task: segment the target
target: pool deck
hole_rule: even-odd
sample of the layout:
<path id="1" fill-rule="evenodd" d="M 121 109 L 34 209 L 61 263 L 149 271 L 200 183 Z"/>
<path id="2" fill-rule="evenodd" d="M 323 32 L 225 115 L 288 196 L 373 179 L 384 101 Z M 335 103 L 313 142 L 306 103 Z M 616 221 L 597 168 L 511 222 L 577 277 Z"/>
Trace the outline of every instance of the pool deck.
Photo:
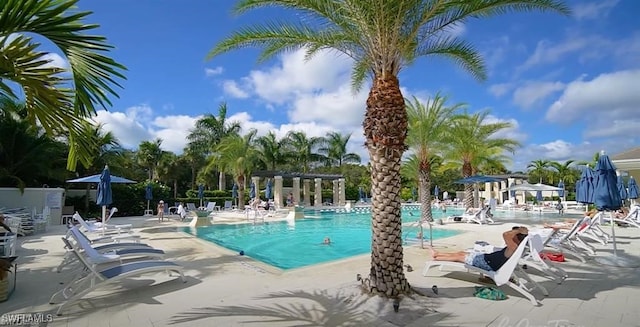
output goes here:
<path id="1" fill-rule="evenodd" d="M 405 274 L 412 286 L 425 295 L 403 299 L 397 314 L 388 300 L 362 294 L 356 274 L 368 275 L 369 254 L 330 263 L 286 271 L 282 271 L 176 230 L 187 223 L 172 220 L 159 223 L 155 217 L 114 218 L 115 223 L 132 223 L 143 242 L 166 251 L 166 258 L 184 266 L 188 282 L 184 283 L 165 274 L 152 274 L 114 284 L 89 294 L 82 300 L 66 309 L 63 316 L 54 316 L 48 326 L 351 326 L 639 326 L 640 275 L 636 269 L 603 266 L 592 260 L 582 263 L 572 260 L 560 264 L 571 276 L 560 285 L 532 273 L 533 278 L 549 290 L 550 296 L 544 297 L 537 291 L 532 292 L 542 304 L 534 308 L 529 301 L 506 287 L 501 287 L 510 297 L 504 301 L 485 300 L 473 297 L 474 286 L 481 285 L 477 275 L 458 272 L 432 270 L 426 278 L 421 275 L 428 251 L 414 246 L 404 248 L 405 262 L 414 268 Z M 15 292 L 8 301 L 0 304 L 0 313 L 55 313 L 57 307 L 48 304 L 49 299 L 70 277 L 69 272 L 55 273 L 55 269 L 65 253 L 60 238 L 66 231 L 65 226 L 52 226 L 44 233 L 18 239 L 18 284 Z M 436 249 L 459 250 L 469 247 L 478 239 L 499 245 L 501 232 L 516 224 L 503 220 L 491 225 L 478 225 L 454 223 L 433 228 L 451 228 L 468 232 L 433 242 Z M 620 254 L 640 262 L 640 229 L 616 228 Z M 214 221 L 225 223 L 244 220 L 242 216 L 220 213 Z M 599 256 L 611 256 L 611 246 L 595 245 Z M 437 295 L 430 289 L 436 284 L 439 291 Z"/>

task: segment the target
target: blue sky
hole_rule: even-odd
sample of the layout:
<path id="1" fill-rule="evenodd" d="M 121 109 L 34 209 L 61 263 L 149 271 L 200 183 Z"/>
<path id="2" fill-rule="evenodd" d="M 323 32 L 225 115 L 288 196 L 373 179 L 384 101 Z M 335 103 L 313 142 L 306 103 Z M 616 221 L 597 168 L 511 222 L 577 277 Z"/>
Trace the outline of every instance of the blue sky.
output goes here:
<path id="1" fill-rule="evenodd" d="M 129 0 L 92 1 L 80 0 L 80 9 L 94 11 L 88 21 L 102 25 L 98 31 L 116 47 L 112 55 L 128 68 L 127 79 L 109 111 L 100 111 L 96 118 L 128 148 L 136 148 L 141 141 L 161 137 L 164 149 L 180 153 L 186 142 L 186 136 L 199 116 L 205 113 L 217 114 L 219 103 L 228 102 L 230 120 L 240 121 L 245 129 L 257 128 L 262 135 L 271 129 L 281 136 L 290 130 L 304 130 L 310 136 L 323 135 L 329 131 L 352 133 L 351 149 L 366 158 L 361 125 L 368 85 L 358 94 L 351 93 L 349 77 L 350 61 L 332 54 L 321 55 L 306 63 L 301 53 L 290 53 L 261 64 L 256 61 L 258 51 L 254 49 L 238 50 L 206 62 L 206 54 L 216 43 L 239 27 L 259 21 L 265 17 L 294 17 L 275 10 L 261 10 L 249 15 L 234 16 L 231 11 L 234 0 L 191 0 L 187 1 Z M 533 13 L 510 14 L 485 20 L 472 20 L 455 28 L 452 32 L 471 42 L 484 54 L 489 70 L 489 79 L 478 82 L 449 62 L 434 58 L 423 59 L 401 73 L 400 79 L 404 95 L 425 99 L 439 91 L 449 96 L 451 101 L 468 103 L 470 111 L 491 109 L 491 119 L 511 121 L 515 127 L 502 133 L 523 143 L 509 168 L 522 169 L 533 159 L 565 160 L 590 158 L 595 151 L 604 150 L 613 154 L 638 145 L 638 128 L 640 121 L 640 29 L 635 12 L 640 12 L 640 2 L 632 0 L 585 0 L 566 2 L 575 10 L 572 17 Z"/>

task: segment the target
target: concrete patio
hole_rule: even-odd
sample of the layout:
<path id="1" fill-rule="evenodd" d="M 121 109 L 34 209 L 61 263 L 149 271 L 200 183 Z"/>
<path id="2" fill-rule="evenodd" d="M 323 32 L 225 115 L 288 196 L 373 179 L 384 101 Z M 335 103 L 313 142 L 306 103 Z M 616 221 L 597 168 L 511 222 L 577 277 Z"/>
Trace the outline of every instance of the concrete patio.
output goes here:
<path id="1" fill-rule="evenodd" d="M 550 296 L 544 297 L 537 291 L 532 292 L 542 303 L 535 307 L 526 299 L 505 287 L 501 287 L 510 297 L 504 301 L 492 301 L 473 297 L 474 286 L 479 285 L 478 275 L 458 272 L 432 270 L 427 278 L 421 275 L 428 251 L 415 247 L 405 247 L 405 262 L 413 267 L 413 271 L 405 273 L 411 285 L 422 294 L 403 299 L 398 313 L 394 313 L 391 301 L 362 294 L 356 274 L 368 275 L 369 256 L 365 255 L 335 262 L 298 269 L 283 271 L 178 231 L 185 223 L 174 221 L 159 223 L 152 217 L 113 218 L 119 223 L 132 223 L 143 242 L 167 251 L 166 258 L 185 266 L 187 283 L 165 274 L 147 275 L 92 292 L 76 304 L 67 308 L 62 316 L 55 316 L 56 306 L 48 305 L 49 297 L 70 279 L 69 272 L 56 273 L 55 268 L 63 258 L 64 250 L 60 238 L 67 229 L 63 226 L 51 226 L 46 233 L 18 239 L 18 282 L 16 291 L 8 301 L 0 304 L 0 313 L 35 313 L 54 314 L 49 326 L 288 326 L 640 326 L 640 315 L 637 310 L 640 293 L 640 276 L 635 269 L 603 266 L 591 260 L 585 264 L 575 261 L 559 263 L 571 276 L 560 285 L 531 271 L 532 276 L 549 290 Z M 469 231 L 450 238 L 433 241 L 437 249 L 458 250 L 471 246 L 476 239 L 500 244 L 501 232 L 513 226 L 512 222 L 501 221 L 494 225 L 484 226 L 457 223 L 437 227 Z M 640 262 L 640 229 L 616 228 L 620 254 Z M 600 256 L 611 256 L 611 246 L 596 246 Z M 216 220 L 223 223 L 238 220 L 233 215 L 221 216 Z M 437 284 L 439 291 L 437 295 L 430 289 Z"/>

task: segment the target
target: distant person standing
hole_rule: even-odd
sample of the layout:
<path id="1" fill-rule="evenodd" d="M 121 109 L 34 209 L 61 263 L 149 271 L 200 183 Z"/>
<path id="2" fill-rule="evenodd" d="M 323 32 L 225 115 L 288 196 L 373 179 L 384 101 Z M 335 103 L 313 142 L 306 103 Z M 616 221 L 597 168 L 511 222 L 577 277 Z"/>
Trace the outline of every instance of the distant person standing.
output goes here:
<path id="1" fill-rule="evenodd" d="M 557 202 L 556 208 L 561 216 L 562 215 L 564 214 L 564 209 L 561 199 L 558 199 L 558 204 Z"/>
<path id="2" fill-rule="evenodd" d="M 164 217 L 164 201 L 162 200 L 160 200 L 157 207 L 158 213 L 158 220 L 159 222 L 163 221 Z"/>
<path id="3" fill-rule="evenodd" d="M 294 193 L 290 192 L 287 198 L 287 206 L 294 206 L 294 199 L 293 194 Z"/>

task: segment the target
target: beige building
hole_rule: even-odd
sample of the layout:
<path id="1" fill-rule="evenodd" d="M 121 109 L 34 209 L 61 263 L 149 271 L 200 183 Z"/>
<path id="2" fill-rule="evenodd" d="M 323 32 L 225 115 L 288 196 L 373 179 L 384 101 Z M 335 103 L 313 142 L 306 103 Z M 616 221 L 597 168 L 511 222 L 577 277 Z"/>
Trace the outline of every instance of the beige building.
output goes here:
<path id="1" fill-rule="evenodd" d="M 636 181 L 640 181 L 640 147 L 636 147 L 615 155 L 611 155 L 611 159 L 613 163 L 618 171 L 627 172 L 631 176 L 633 176 Z"/>

